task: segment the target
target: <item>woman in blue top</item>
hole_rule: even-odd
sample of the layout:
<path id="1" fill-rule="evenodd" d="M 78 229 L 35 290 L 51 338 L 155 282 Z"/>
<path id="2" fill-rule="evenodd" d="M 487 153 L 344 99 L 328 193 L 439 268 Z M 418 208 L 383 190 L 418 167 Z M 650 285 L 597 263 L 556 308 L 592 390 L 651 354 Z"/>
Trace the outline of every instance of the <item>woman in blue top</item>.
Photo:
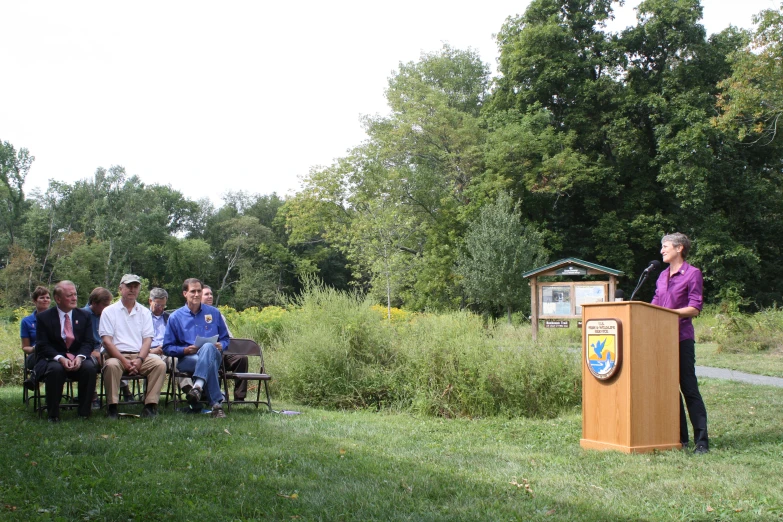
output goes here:
<path id="1" fill-rule="evenodd" d="M 22 319 L 20 329 L 22 348 L 25 354 L 26 358 L 25 362 L 27 370 L 32 370 L 35 363 L 35 357 L 26 357 L 33 354 L 36 340 L 36 314 L 47 310 L 50 306 L 51 299 L 49 291 L 46 287 L 38 286 L 32 294 L 32 300 L 35 305 L 36 309 L 32 314 Z"/>

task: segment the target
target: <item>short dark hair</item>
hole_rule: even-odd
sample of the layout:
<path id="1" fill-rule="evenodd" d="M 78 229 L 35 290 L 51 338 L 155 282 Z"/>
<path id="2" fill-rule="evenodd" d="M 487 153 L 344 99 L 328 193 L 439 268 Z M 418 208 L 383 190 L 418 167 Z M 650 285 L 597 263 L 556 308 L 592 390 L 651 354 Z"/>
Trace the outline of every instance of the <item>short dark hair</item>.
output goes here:
<path id="1" fill-rule="evenodd" d="M 187 278 L 183 283 L 182 289 L 183 293 L 188 291 L 190 286 L 194 284 L 197 284 L 203 288 L 203 284 L 200 279 L 194 278 Z"/>
<path id="2" fill-rule="evenodd" d="M 212 290 L 211 286 L 204 284 L 202 284 L 202 290 L 203 290 L 207 289 Z"/>
<path id="3" fill-rule="evenodd" d="M 113 297 L 112 293 L 108 289 L 101 287 L 96 287 L 90 294 L 88 300 L 88 305 L 108 303 L 112 301 Z"/>
<path id="4" fill-rule="evenodd" d="M 50 294 L 49 290 L 47 287 L 41 286 L 37 286 L 32 294 L 32 298 L 33 302 L 37 301 L 39 297 L 45 296 Z"/>

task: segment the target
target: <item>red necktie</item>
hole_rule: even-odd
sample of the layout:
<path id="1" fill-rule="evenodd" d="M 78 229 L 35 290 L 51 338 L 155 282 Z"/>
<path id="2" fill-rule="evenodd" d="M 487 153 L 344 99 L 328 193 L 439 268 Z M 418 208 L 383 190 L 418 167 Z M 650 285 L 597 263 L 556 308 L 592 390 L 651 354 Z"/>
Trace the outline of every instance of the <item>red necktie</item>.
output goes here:
<path id="1" fill-rule="evenodd" d="M 69 317 L 66 313 L 65 318 L 64 328 L 65 334 L 65 345 L 68 350 L 74 341 L 74 337 L 71 322 Z"/>

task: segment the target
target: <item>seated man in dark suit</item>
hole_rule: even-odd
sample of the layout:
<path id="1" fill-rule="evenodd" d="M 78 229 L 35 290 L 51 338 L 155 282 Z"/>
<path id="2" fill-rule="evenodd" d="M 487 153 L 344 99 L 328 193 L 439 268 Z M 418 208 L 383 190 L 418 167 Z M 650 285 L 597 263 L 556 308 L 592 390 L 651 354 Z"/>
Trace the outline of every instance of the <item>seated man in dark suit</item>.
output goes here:
<path id="1" fill-rule="evenodd" d="M 46 371 L 44 377 L 49 422 L 59 422 L 59 408 L 62 397 L 63 387 L 67 376 L 78 380 L 78 390 L 79 402 L 78 413 L 80 417 L 87 418 L 91 415 L 91 402 L 95 388 L 97 372 L 97 367 L 90 356 L 94 345 L 92 326 L 90 316 L 77 307 L 77 292 L 74 284 L 69 281 L 62 281 L 54 287 L 53 295 L 57 306 L 37 315 L 37 333 L 36 350 L 39 356 L 47 361 Z"/>

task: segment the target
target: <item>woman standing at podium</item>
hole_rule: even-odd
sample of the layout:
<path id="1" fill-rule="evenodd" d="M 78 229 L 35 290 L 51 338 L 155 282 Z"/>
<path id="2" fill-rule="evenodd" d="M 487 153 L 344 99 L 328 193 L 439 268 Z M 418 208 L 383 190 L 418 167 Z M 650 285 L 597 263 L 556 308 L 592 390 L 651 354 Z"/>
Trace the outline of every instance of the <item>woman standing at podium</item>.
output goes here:
<path id="1" fill-rule="evenodd" d="M 657 280 L 655 294 L 652 304 L 673 310 L 679 314 L 679 346 L 680 368 L 680 438 L 685 449 L 688 442 L 688 428 L 682 399 L 684 397 L 694 434 L 695 454 L 701 454 L 709 452 L 706 408 L 698 388 L 698 384 L 695 372 L 695 336 L 692 318 L 698 316 L 703 307 L 703 279 L 701 271 L 685 261 L 690 248 L 690 241 L 686 235 L 678 232 L 663 236 L 661 252 L 663 262 L 669 264 L 668 269 L 664 269 Z"/>

